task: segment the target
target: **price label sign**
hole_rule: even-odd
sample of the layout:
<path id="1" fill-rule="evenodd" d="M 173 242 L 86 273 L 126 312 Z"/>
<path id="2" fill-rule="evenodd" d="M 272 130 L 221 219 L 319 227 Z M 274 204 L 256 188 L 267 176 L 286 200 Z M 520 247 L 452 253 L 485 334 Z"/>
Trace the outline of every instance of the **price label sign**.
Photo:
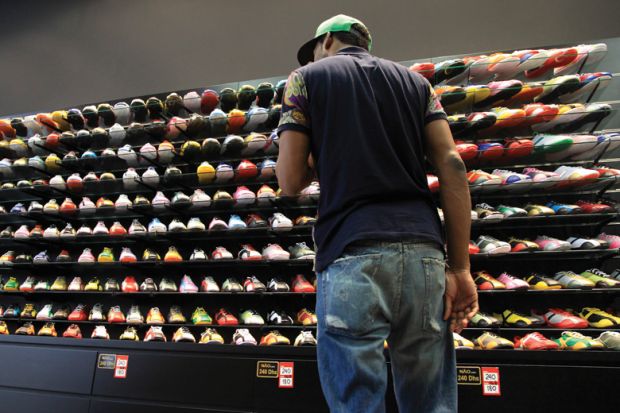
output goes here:
<path id="1" fill-rule="evenodd" d="M 114 370 L 114 378 L 123 379 L 127 378 L 128 359 L 128 355 L 117 355 L 116 358 L 116 364 Z"/>
<path id="2" fill-rule="evenodd" d="M 483 396 L 501 396 L 500 378 L 499 367 L 481 367 L 482 379 L 482 390 Z"/>
<path id="3" fill-rule="evenodd" d="M 294 388 L 294 362 L 279 362 L 278 386 L 280 388 Z"/>

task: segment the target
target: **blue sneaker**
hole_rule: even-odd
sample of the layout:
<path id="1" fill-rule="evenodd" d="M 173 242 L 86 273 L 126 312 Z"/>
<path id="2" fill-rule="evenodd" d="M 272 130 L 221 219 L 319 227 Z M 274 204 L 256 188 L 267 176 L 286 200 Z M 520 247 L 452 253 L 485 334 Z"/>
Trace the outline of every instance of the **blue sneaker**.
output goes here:
<path id="1" fill-rule="evenodd" d="M 546 204 L 546 206 L 552 209 L 555 213 L 559 215 L 574 214 L 582 213 L 583 211 L 579 206 L 567 204 L 558 203 L 551 201 Z"/>
<path id="2" fill-rule="evenodd" d="M 243 229 L 247 228 L 247 226 L 245 222 L 241 220 L 241 218 L 237 215 L 231 215 L 228 224 L 228 228 L 231 230 L 239 229 Z"/>
<path id="3" fill-rule="evenodd" d="M 26 213 L 26 209 L 22 203 L 17 203 L 11 208 L 10 213 L 19 215 L 24 214 Z"/>
<path id="4" fill-rule="evenodd" d="M 275 176 L 275 172 L 276 162 L 270 159 L 265 159 L 265 160 L 257 165 L 258 169 L 259 169 L 260 173 L 259 177 L 262 179 L 270 179 L 274 177 Z"/>
<path id="5" fill-rule="evenodd" d="M 96 159 L 97 157 L 96 153 L 91 150 L 87 150 L 81 155 L 81 159 Z"/>
<path id="6" fill-rule="evenodd" d="M 162 233 L 166 233 L 167 229 L 166 225 L 161 222 L 158 218 L 153 218 L 153 220 L 149 223 L 148 228 L 148 232 L 152 234 Z"/>
<path id="7" fill-rule="evenodd" d="M 42 251 L 34 256 L 33 261 L 33 263 L 37 264 L 42 263 L 46 263 L 50 262 L 50 259 L 48 253 L 47 255 L 47 251 Z"/>

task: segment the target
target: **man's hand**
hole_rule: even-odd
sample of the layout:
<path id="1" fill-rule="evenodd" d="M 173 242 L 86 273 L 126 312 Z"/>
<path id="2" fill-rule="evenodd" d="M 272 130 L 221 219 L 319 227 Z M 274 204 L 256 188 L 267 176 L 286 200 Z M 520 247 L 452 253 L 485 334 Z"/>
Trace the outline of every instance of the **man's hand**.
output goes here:
<path id="1" fill-rule="evenodd" d="M 460 332 L 467 326 L 467 322 L 479 311 L 477 289 L 469 270 L 461 270 L 453 271 L 448 269 L 446 272 L 445 299 L 444 320 L 450 319 L 450 326 L 452 331 L 456 332 Z"/>

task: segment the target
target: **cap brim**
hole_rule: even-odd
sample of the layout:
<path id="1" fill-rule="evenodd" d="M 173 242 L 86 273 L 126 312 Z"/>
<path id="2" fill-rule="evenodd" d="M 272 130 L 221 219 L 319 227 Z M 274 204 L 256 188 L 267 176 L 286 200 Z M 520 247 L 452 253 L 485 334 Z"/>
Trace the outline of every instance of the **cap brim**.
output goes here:
<path id="1" fill-rule="evenodd" d="M 314 49 L 319 39 L 318 38 L 314 38 L 304 44 L 299 50 L 297 54 L 297 58 L 301 66 L 304 66 L 309 63 L 314 61 Z"/>

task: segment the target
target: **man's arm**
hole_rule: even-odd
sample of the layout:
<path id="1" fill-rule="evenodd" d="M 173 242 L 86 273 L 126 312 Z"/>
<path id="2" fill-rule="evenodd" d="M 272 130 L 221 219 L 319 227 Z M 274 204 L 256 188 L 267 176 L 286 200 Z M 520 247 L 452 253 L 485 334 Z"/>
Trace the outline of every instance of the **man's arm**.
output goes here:
<path id="1" fill-rule="evenodd" d="M 314 176 L 310 154 L 310 138 L 306 133 L 294 130 L 285 130 L 280 134 L 279 141 L 279 154 L 276 166 L 276 173 L 279 185 L 282 191 L 282 196 L 295 196 L 304 188 L 310 184 Z"/>
<path id="2" fill-rule="evenodd" d="M 466 168 L 456 149 L 450 129 L 447 121 L 442 119 L 427 123 L 425 127 L 425 135 L 427 150 L 427 157 L 434 167 L 440 182 L 440 198 L 443 211 L 446 230 L 449 267 L 446 276 L 445 310 L 444 319 L 452 318 L 452 329 L 458 331 L 467 326 L 467 321 L 478 311 L 477 290 L 470 273 L 470 268 L 468 247 L 471 227 L 471 202 L 466 175 Z"/>

